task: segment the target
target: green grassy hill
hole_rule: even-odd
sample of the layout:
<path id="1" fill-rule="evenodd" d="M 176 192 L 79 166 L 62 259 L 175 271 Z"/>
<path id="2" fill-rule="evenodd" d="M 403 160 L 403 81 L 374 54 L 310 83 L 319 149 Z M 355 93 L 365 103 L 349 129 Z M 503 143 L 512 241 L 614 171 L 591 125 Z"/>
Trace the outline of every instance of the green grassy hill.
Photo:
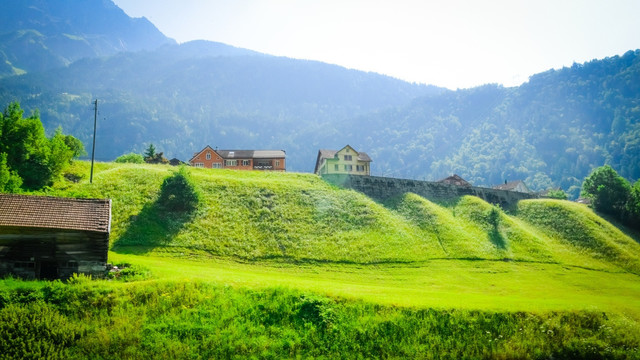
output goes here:
<path id="1" fill-rule="evenodd" d="M 78 183 L 60 182 L 48 193 L 62 196 L 107 197 L 113 199 L 112 250 L 123 253 L 160 253 L 178 256 L 193 254 L 253 261 L 270 260 L 289 262 L 310 262 L 363 264 L 420 262 L 435 259 L 505 260 L 559 264 L 612 271 L 627 271 L 640 274 L 640 245 L 629 237 L 584 206 L 565 201 L 543 200 L 522 201 L 514 214 L 508 214 L 476 197 L 463 197 L 450 204 L 440 205 L 411 193 L 382 205 L 357 192 L 333 187 L 312 174 L 244 172 L 219 170 L 191 169 L 190 173 L 203 196 L 198 209 L 187 217 L 173 216 L 156 205 L 161 183 L 176 168 L 147 165 L 101 164 L 97 168 L 93 185 L 82 180 Z M 87 163 L 78 162 L 70 173 L 87 174 Z"/>
<path id="2" fill-rule="evenodd" d="M 310 174 L 244 172 L 202 169 L 188 169 L 202 198 L 193 213 L 168 212 L 159 202 L 162 181 L 177 169 L 166 166 L 98 163 L 92 184 L 88 184 L 89 163 L 77 162 L 68 171 L 65 179 L 41 193 L 58 196 L 112 198 L 111 263 L 130 265 L 116 281 L 88 281 L 80 276 L 67 283 L 0 280 L 0 352 L 16 357 L 26 354 L 64 358 L 271 358 L 308 357 L 345 358 L 640 358 L 640 244 L 581 204 L 552 200 L 523 201 L 508 213 L 475 197 L 463 197 L 441 205 L 410 193 L 380 205 L 358 192 L 337 188 Z"/>

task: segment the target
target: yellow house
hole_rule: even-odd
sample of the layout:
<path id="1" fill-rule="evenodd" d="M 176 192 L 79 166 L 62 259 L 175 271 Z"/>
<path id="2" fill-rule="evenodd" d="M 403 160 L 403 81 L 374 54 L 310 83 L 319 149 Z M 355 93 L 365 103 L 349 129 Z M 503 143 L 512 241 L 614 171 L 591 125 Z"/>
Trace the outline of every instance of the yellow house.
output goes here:
<path id="1" fill-rule="evenodd" d="M 314 173 L 319 175 L 328 174 L 342 174 L 365 175 L 370 175 L 370 165 L 371 159 L 365 152 L 358 152 L 350 146 L 348 145 L 340 150 L 319 150 Z"/>

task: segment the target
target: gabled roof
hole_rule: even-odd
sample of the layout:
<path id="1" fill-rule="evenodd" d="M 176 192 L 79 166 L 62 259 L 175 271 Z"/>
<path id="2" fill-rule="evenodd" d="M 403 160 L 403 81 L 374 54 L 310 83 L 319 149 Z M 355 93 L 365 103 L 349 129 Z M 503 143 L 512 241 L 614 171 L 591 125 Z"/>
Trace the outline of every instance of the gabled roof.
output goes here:
<path id="1" fill-rule="evenodd" d="M 515 181 L 507 182 L 504 184 L 493 186 L 494 189 L 502 190 L 513 191 L 520 185 L 525 189 L 526 189 L 526 192 L 530 192 L 530 191 L 526 185 L 522 180 L 517 180 Z"/>
<path id="2" fill-rule="evenodd" d="M 194 153 L 193 157 L 189 160 L 189 163 L 191 163 L 195 158 L 206 150 L 208 149 L 214 152 L 216 152 L 211 146 L 207 145 L 201 151 Z"/>
<path id="3" fill-rule="evenodd" d="M 48 228 L 53 229 L 91 231 L 105 233 L 110 233 L 111 213 L 111 199 L 79 199 L 39 196 L 35 196 L 8 194 L 0 194 L 0 227 Z"/>
<path id="4" fill-rule="evenodd" d="M 348 147 L 354 151 L 358 156 L 358 161 L 368 162 L 372 162 L 372 161 L 368 154 L 364 152 L 359 152 L 354 149 L 350 145 L 346 145 L 346 146 L 339 150 L 335 150 L 321 149 L 319 150 L 315 168 L 314 173 L 317 173 L 320 165 L 324 159 L 329 159 L 336 158 L 337 153 Z"/>
<path id="5" fill-rule="evenodd" d="M 458 175 L 457 174 L 453 174 L 453 175 L 437 181 L 438 183 L 442 183 L 451 184 L 459 186 L 471 186 L 471 184 L 467 181 L 462 178 Z"/>

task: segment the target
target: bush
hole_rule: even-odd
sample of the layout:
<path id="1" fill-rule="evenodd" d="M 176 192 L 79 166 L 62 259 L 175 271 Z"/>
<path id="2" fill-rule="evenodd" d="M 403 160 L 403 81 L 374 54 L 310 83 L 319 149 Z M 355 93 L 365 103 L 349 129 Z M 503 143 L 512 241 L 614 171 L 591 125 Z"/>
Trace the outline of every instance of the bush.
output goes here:
<path id="1" fill-rule="evenodd" d="M 200 199 L 200 193 L 196 188 L 185 166 L 181 166 L 178 171 L 164 180 L 161 186 L 161 192 L 158 201 L 158 205 L 165 210 L 175 212 L 190 212 L 196 209 Z"/>
<path id="2" fill-rule="evenodd" d="M 582 188 L 582 196 L 591 199 L 592 205 L 597 211 L 610 214 L 622 218 L 625 211 L 625 208 L 630 191 L 630 185 L 625 179 L 618 175 L 616 171 L 608 165 L 597 168 L 584 180 Z"/>
<path id="3" fill-rule="evenodd" d="M 144 163 L 144 158 L 142 155 L 134 153 L 130 153 L 128 154 L 124 154 L 115 159 L 116 164 L 117 163 L 133 163 L 140 164 Z"/>
<path id="4" fill-rule="evenodd" d="M 562 200 L 566 200 L 568 199 L 568 195 L 561 189 L 553 190 L 553 189 L 548 191 L 547 196 L 548 198 Z"/>
<path id="5" fill-rule="evenodd" d="M 0 310 L 0 359 L 36 359 L 40 358 L 53 359 L 63 359 L 68 358 L 67 350 L 81 337 L 81 330 L 77 325 L 73 324 L 50 305 L 40 302 L 23 305 L 11 304 Z"/>

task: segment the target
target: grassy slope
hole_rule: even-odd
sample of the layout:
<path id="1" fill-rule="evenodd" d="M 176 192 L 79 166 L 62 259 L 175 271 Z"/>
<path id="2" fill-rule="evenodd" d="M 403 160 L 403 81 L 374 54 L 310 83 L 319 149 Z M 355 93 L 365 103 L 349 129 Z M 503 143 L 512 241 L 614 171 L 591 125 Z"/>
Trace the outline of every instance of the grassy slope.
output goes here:
<path id="1" fill-rule="evenodd" d="M 640 318 L 639 245 L 585 207 L 567 202 L 540 200 L 521 202 L 514 214 L 508 214 L 474 197 L 464 197 L 444 207 L 410 193 L 381 205 L 358 193 L 329 186 L 314 175 L 241 172 L 192 169 L 192 174 L 204 196 L 200 208 L 189 216 L 169 216 L 154 205 L 163 179 L 173 171 L 168 166 L 97 164 L 94 184 L 60 181 L 46 194 L 81 197 L 110 197 L 113 201 L 112 246 L 109 260 L 151 270 L 152 279 L 130 283 L 95 282 L 64 285 L 0 281 L 0 316 L 21 325 L 0 330 L 41 332 L 46 344 L 57 344 L 64 357 L 189 358 L 200 356 L 277 358 L 302 356 L 420 358 L 640 358 Z M 65 343 L 54 337 L 58 328 L 77 335 Z M 88 174 L 88 163 L 77 162 L 70 172 Z M 34 312 L 53 320 L 43 325 L 32 322 Z M 29 339 L 22 345 L 8 343 L 9 348 L 34 348 Z"/>
<path id="2" fill-rule="evenodd" d="M 255 261 L 262 260 L 308 261 L 358 264 L 419 262 L 431 259 L 484 259 L 552 263 L 613 271 L 629 271 L 640 274 L 640 245 L 586 208 L 576 204 L 546 200 L 522 202 L 516 216 L 509 215 L 476 197 L 464 197 L 452 206 L 440 206 L 411 193 L 384 206 L 356 192 L 332 187 L 313 175 L 192 169 L 192 175 L 204 195 L 200 209 L 189 218 L 170 218 L 153 205 L 163 178 L 171 174 L 171 168 L 163 166 L 98 164 L 93 186 L 82 180 L 79 184 L 61 183 L 50 193 L 66 196 L 108 197 L 113 199 L 112 246 L 118 252 L 175 253 L 193 253 Z M 86 163 L 78 162 L 72 172 L 86 172 Z"/>
<path id="3" fill-rule="evenodd" d="M 111 261 L 144 262 L 161 278 L 200 278 L 219 281 L 222 275 L 230 282 L 251 286 L 278 284 L 399 305 L 525 310 L 530 309 L 579 309 L 589 308 L 614 310 L 640 317 L 640 308 L 631 299 L 640 296 L 640 286 L 636 280 L 640 262 L 640 245 L 583 206 L 563 201 L 541 200 L 521 202 L 515 215 L 510 215 L 475 197 L 464 197 L 447 206 L 438 205 L 411 193 L 382 206 L 357 192 L 331 187 L 314 175 L 192 169 L 192 175 L 204 195 L 200 208 L 189 218 L 168 217 L 154 205 L 163 178 L 172 173 L 169 166 L 98 164 L 93 184 L 60 182 L 48 193 L 66 196 L 108 197 L 113 199 L 112 247 Z M 88 163 L 78 162 L 70 172 L 87 173 Z M 192 262 L 204 264 L 202 275 Z"/>

